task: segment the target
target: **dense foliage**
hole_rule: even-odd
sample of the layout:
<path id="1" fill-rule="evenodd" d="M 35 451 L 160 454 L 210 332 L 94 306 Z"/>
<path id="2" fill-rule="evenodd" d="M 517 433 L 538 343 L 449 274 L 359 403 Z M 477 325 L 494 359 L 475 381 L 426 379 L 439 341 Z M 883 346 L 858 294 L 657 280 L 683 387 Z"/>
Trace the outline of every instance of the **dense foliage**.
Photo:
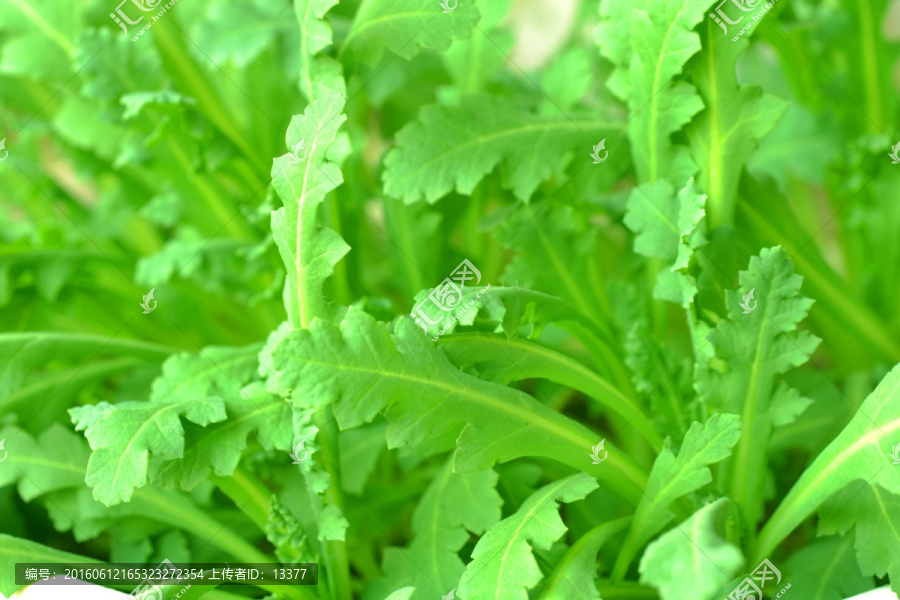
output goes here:
<path id="1" fill-rule="evenodd" d="M 900 228 L 898 133 L 900 3 L 883 0 L 732 0 L 584 0 L 536 2 L 509 0 L 137 0 L 114 8 L 112 0 L 6 0 L 0 4 L 0 240 L 0 594 L 13 594 L 15 562 L 318 562 L 318 586 L 192 587 L 182 598 L 565 600 L 611 599 L 712 600 L 727 598 L 766 559 L 779 576 L 763 582 L 767 597 L 836 600 L 883 585 L 900 586 Z"/>

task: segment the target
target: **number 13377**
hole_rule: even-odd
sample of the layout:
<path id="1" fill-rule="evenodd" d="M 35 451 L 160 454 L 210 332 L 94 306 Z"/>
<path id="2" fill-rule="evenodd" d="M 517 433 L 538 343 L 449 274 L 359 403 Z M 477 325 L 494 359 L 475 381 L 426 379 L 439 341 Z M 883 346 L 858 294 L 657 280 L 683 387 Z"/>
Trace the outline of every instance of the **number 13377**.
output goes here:
<path id="1" fill-rule="evenodd" d="M 274 578 L 278 580 L 301 580 L 305 578 L 307 569 L 303 568 L 277 568 L 273 570 Z"/>

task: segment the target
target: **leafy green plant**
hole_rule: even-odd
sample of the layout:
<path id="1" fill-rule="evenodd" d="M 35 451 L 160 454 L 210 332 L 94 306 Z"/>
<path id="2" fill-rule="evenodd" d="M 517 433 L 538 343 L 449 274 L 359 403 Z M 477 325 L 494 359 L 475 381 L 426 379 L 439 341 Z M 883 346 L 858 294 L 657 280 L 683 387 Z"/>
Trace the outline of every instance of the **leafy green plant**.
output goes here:
<path id="1" fill-rule="evenodd" d="M 317 586 L 193 586 L 179 597 L 221 600 L 599 599 L 720 600 L 754 580 L 768 597 L 838 600 L 885 584 L 900 592 L 900 248 L 896 240 L 899 170 L 889 156 L 896 143 L 898 28 L 887 0 L 758 2 L 614 0 L 531 3 L 512 0 L 195 0 L 164 5 L 10 0 L 0 5 L 0 186 L 0 595 L 17 592 L 12 566 L 19 562 L 270 562 L 319 564 Z M 759 583 L 759 564 L 779 571 Z M 542 22 L 541 44 L 534 44 L 533 22 Z"/>

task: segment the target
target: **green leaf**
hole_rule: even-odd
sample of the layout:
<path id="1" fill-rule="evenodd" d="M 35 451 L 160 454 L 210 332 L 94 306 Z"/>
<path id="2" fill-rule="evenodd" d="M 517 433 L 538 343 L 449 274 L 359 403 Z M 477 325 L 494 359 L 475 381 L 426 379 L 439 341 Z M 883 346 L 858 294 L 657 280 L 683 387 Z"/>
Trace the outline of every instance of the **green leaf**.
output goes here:
<path id="1" fill-rule="evenodd" d="M 454 98 L 457 100 L 466 95 L 484 92 L 489 80 L 500 70 L 513 46 L 515 39 L 511 33 L 503 29 L 502 22 L 509 12 L 511 0 L 474 0 L 481 19 L 474 34 L 467 38 L 455 40 L 448 50 L 442 54 L 442 58 L 456 86 Z"/>
<path id="2" fill-rule="evenodd" d="M 669 508 L 676 500 L 712 482 L 712 474 L 708 466 L 727 458 L 740 437 L 740 419 L 737 415 L 725 414 L 715 414 L 704 424 L 695 422 L 687 432 L 677 456 L 669 448 L 665 448 L 655 460 L 644 495 L 635 511 L 631 527 L 620 551 L 613 573 L 613 580 L 621 580 L 636 552 L 650 539 L 664 528 L 674 517 Z"/>
<path id="3" fill-rule="evenodd" d="M 897 532 L 889 529 L 897 509 L 888 508 L 900 494 L 900 471 L 891 461 L 890 454 L 900 430 L 900 366 L 896 366 L 859 407 L 854 417 L 838 436 L 823 450 L 803 473 L 766 523 L 759 535 L 754 554 L 760 560 L 771 554 L 777 545 L 799 524 L 815 511 L 830 497 L 858 479 L 864 480 L 869 489 L 850 510 L 842 528 L 846 530 L 847 520 L 863 519 L 870 531 L 877 531 L 883 545 Z M 899 554 L 887 555 L 864 565 L 897 574 Z M 857 535 L 857 544 L 864 544 L 860 535 Z M 863 574 L 871 574 L 871 570 L 864 569 Z"/>
<path id="4" fill-rule="evenodd" d="M 226 292 L 229 282 L 238 282 L 235 272 L 240 273 L 241 265 L 238 255 L 241 250 L 249 247 L 244 243 L 228 239 L 212 240 L 203 237 L 199 232 L 182 228 L 175 239 L 170 240 L 156 253 L 141 257 L 137 262 L 135 273 L 135 283 L 151 288 L 165 285 L 176 276 L 194 282 L 208 291 Z"/>
<path id="5" fill-rule="evenodd" d="M 294 0 L 294 9 L 300 28 L 300 40 L 301 50 L 300 55 L 299 84 L 300 90 L 309 102 L 325 96 L 337 94 L 346 96 L 346 86 L 339 62 L 320 53 L 333 43 L 331 24 L 323 17 L 332 7 L 338 4 L 338 0 Z"/>
<path id="6" fill-rule="evenodd" d="M 19 496 L 26 501 L 60 490 L 83 487 L 85 472 L 89 451 L 83 439 L 59 423 L 54 423 L 34 440 L 27 432 L 13 426 L 8 426 L 0 430 L 0 440 L 5 440 L 6 461 L 0 462 L 0 487 L 16 483 Z"/>
<path id="7" fill-rule="evenodd" d="M 184 209 L 184 198 L 174 191 L 168 191 L 156 195 L 141 207 L 138 214 L 155 223 L 165 227 L 173 227 L 178 223 Z"/>
<path id="8" fill-rule="evenodd" d="M 321 435 L 314 421 L 324 423 L 324 419 L 318 418 L 327 414 L 320 411 L 314 402 L 307 402 L 301 398 L 296 400 L 294 411 L 293 427 L 295 447 L 300 453 L 300 462 L 297 468 L 302 476 L 304 485 L 300 487 L 306 494 L 304 522 L 310 535 L 314 534 L 319 541 L 344 542 L 349 523 L 342 512 L 340 504 L 345 496 L 336 494 L 341 490 L 332 483 L 332 473 L 337 473 L 338 466 L 333 466 L 330 462 L 329 450 L 323 450 L 317 442 L 317 434 L 321 444 L 329 444 L 328 437 Z M 337 430 L 333 423 L 329 423 L 328 436 L 336 436 Z M 280 332 L 288 332 L 288 328 L 282 328 Z"/>
<path id="9" fill-rule="evenodd" d="M 342 487 L 344 491 L 355 494 L 362 494 L 366 481 L 371 474 L 379 457 L 386 448 L 385 432 L 387 425 L 383 423 L 375 423 L 345 431 L 339 434 L 339 441 L 341 465 Z"/>
<path id="10" fill-rule="evenodd" d="M 274 238 L 287 269 L 287 280 L 284 290 L 284 301 L 291 324 L 295 327 L 307 326 L 313 315 L 326 315 L 329 309 L 322 292 L 324 280 L 332 274 L 334 265 L 349 251 L 349 247 L 337 233 L 320 225 L 317 219 L 318 209 L 326 194 L 344 182 L 339 165 L 326 157 L 327 150 L 336 138 L 338 129 L 346 118 L 342 113 L 344 98 L 338 95 L 329 95 L 316 100 L 307 107 L 303 115 L 292 119 L 286 138 L 288 147 L 296 149 L 296 154 L 276 157 L 272 172 L 274 186 L 285 206 L 272 213 L 272 228 Z M 302 143 L 302 152 L 296 145 Z"/>
<path id="11" fill-rule="evenodd" d="M 756 148 L 758 141 L 773 128 L 788 106 L 786 102 L 770 94 L 766 94 L 757 86 L 738 85 L 736 67 L 738 59 L 750 43 L 746 37 L 734 43 L 730 37 L 722 36 L 719 26 L 710 18 L 705 18 L 700 29 L 704 44 L 703 51 L 693 58 L 687 68 L 706 108 L 686 129 L 694 158 L 700 168 L 699 183 L 709 196 L 710 227 L 733 226 L 739 179 L 750 156 Z"/>
<path id="12" fill-rule="evenodd" d="M 227 398 L 237 397 L 241 387 L 250 382 L 256 375 L 260 345 L 255 344 L 240 348 L 210 346 L 203 349 L 197 354 L 183 352 L 169 357 L 163 364 L 161 376 L 154 380 L 150 395 L 151 402 L 187 400 L 212 396 Z"/>
<path id="13" fill-rule="evenodd" d="M 286 564 L 294 564 L 304 562 L 316 562 L 317 557 L 313 552 L 307 537 L 304 533 L 300 524 L 287 507 L 280 502 L 276 495 L 272 495 L 269 510 L 268 520 L 265 527 L 266 538 L 275 546 L 275 555 L 280 562 Z"/>
<path id="14" fill-rule="evenodd" d="M 91 28 L 83 31 L 79 37 L 73 58 L 73 66 L 79 73 L 82 82 L 81 91 L 85 96 L 114 104 L 118 104 L 123 95 L 144 91 L 157 90 L 161 94 L 170 94 L 179 95 L 169 90 L 160 90 L 164 76 L 159 54 L 154 46 L 134 43 L 126 36 L 110 28 Z"/>
<path id="15" fill-rule="evenodd" d="M 41 332 L 8 332 L 0 334 L 0 353 L 5 359 L 0 368 L 0 401 L 23 386 L 31 374 L 59 360 L 80 358 L 86 361 L 94 357 L 106 354 L 137 357 L 150 362 L 157 362 L 169 355 L 171 350 L 165 346 L 141 341 L 111 339 L 107 336 L 84 335 L 60 332 Z M 40 377 L 47 377 L 46 371 Z"/>
<path id="16" fill-rule="evenodd" d="M 557 114 L 561 111 L 568 112 L 587 94 L 593 82 L 593 74 L 591 70 L 591 61 L 587 51 L 578 47 L 573 47 L 557 57 L 543 72 L 541 78 L 541 87 L 549 97 L 542 104 L 541 109 L 544 114 Z"/>
<path id="17" fill-rule="evenodd" d="M 637 490 L 646 475 L 626 456 L 607 445 L 609 458 L 602 466 L 592 465 L 588 453 L 602 438 L 522 392 L 476 378 L 457 370 L 408 318 L 399 320 L 392 335 L 385 326 L 359 310 L 349 309 L 339 327 L 317 318 L 307 330 L 296 330 L 270 340 L 262 364 L 270 391 L 292 396 L 292 401 L 309 409 L 333 403 L 337 424 L 344 430 L 370 421 L 382 412 L 390 423 L 387 433 L 389 447 L 413 446 L 445 435 L 458 436 L 454 467 L 456 471 L 482 470 L 521 456 L 547 456 L 577 469 L 591 473 L 629 501 L 637 501 Z"/>
<path id="18" fill-rule="evenodd" d="M 193 398 L 188 400 L 141 402 L 130 401 L 112 405 L 104 402 L 91 406 L 76 407 L 69 410 L 77 431 L 84 431 L 93 451 L 88 464 L 86 481 L 93 489 L 94 498 L 108 506 L 129 501 L 135 489 L 148 484 L 148 463 L 151 453 L 154 459 L 169 460 L 182 457 L 184 450 L 184 433 L 181 418 L 203 426 L 226 419 L 224 404 L 220 398 Z"/>
<path id="19" fill-rule="evenodd" d="M 11 595 L 22 586 L 15 584 L 15 564 L 27 562 L 63 563 L 98 563 L 102 562 L 93 558 L 66 552 L 24 539 L 0 533 L 0 593 L 7 596 Z"/>
<path id="20" fill-rule="evenodd" d="M 540 116 L 523 110 L 509 101 L 482 95 L 464 97 L 459 106 L 428 105 L 420 111 L 419 119 L 408 124 L 396 135 L 397 146 L 385 156 L 384 184 L 386 193 L 412 204 L 424 198 L 429 203 L 435 202 L 455 189 L 458 193 L 468 195 L 482 179 L 498 166 L 502 165 L 502 187 L 511 190 L 520 200 L 527 201 L 542 182 L 550 178 L 559 168 L 561 157 L 574 150 L 588 162 L 591 145 L 616 130 L 618 124 L 584 115 L 560 116 Z"/>
<path id="21" fill-rule="evenodd" d="M 670 269 L 662 271 L 659 275 L 654 290 L 654 297 L 681 304 L 686 308 L 690 307 L 697 292 L 697 283 L 688 270 L 694 251 L 706 243 L 703 225 L 706 197 L 691 178 L 676 196 L 671 185 L 666 181 L 640 186 L 631 192 L 624 222 L 635 234 L 634 251 L 648 257 L 661 259 L 666 263 L 673 263 Z"/>
<path id="22" fill-rule="evenodd" d="M 77 34 L 83 27 L 85 5 L 68 6 L 63 0 L 11 0 L 0 5 L 0 27 L 12 38 L 4 42 L 3 54 L 0 63 L 0 73 L 9 76 L 37 77 L 51 79 L 64 79 L 70 77 L 71 59 Z"/>
<path id="23" fill-rule="evenodd" d="M 632 372 L 636 390 L 649 401 L 652 408 L 650 419 L 665 433 L 669 433 L 674 439 L 682 439 L 693 421 L 696 402 L 685 403 L 682 398 L 692 396 L 692 372 L 684 368 L 683 361 L 679 361 L 672 349 L 656 342 L 650 330 L 649 320 L 643 313 L 632 325 L 627 334 L 624 348 L 627 354 L 625 361 Z"/>
<path id="24" fill-rule="evenodd" d="M 402 584 L 412 586 L 416 589 L 412 596 L 414 600 L 442 597 L 455 588 L 466 568 L 458 553 L 472 534 L 481 535 L 500 520 L 502 500 L 495 489 L 499 477 L 491 470 L 468 473 L 452 473 L 452 461 L 448 461 L 431 482 L 419 501 L 413 515 L 412 525 L 413 541 L 407 548 L 388 548 L 384 551 L 383 566 L 385 578 L 374 585 L 373 598 L 384 594 L 381 590 L 395 589 Z"/>
<path id="25" fill-rule="evenodd" d="M 190 490 L 202 483 L 212 475 L 229 476 L 234 473 L 247 446 L 249 436 L 255 433 L 255 440 L 266 450 L 278 449 L 287 452 L 293 447 L 293 430 L 290 426 L 293 410 L 284 398 L 268 393 L 261 382 L 253 382 L 235 393 L 229 394 L 224 399 L 227 419 L 201 427 L 185 424 L 185 444 L 182 456 L 175 460 L 157 459 L 151 461 L 151 479 L 156 483 L 170 487 L 177 485 L 186 490 Z"/>
<path id="26" fill-rule="evenodd" d="M 667 262 L 674 262 L 678 254 L 678 243 L 682 233 L 677 224 L 680 210 L 680 204 L 674 194 L 674 187 L 666 181 L 658 181 L 652 184 L 646 184 L 634 189 L 629 196 L 626 213 L 623 222 L 635 234 L 634 251 L 643 256 L 662 259 Z"/>
<path id="27" fill-rule="evenodd" d="M 503 272 L 504 283 L 553 294 L 566 300 L 590 321 L 599 326 L 604 312 L 608 311 L 609 302 L 598 273 L 600 269 L 597 259 L 597 229 L 568 206 L 552 206 L 542 209 L 532 205 L 523 205 L 507 217 L 497 237 L 507 246 L 518 252 Z"/>
<path id="28" fill-rule="evenodd" d="M 423 48 L 433 50 L 446 50 L 455 39 L 468 38 L 479 19 L 478 11 L 472 2 L 464 2 L 457 5 L 455 9 L 447 13 L 442 12 L 440 3 L 429 0 L 363 0 L 344 41 L 341 52 L 349 52 L 355 57 L 371 65 L 379 63 L 386 50 L 397 54 L 407 60 L 413 57 Z"/>
<path id="29" fill-rule="evenodd" d="M 741 415 L 742 435 L 733 460 L 726 464 L 726 477 L 730 478 L 730 497 L 740 506 L 747 526 L 752 529 L 761 517 L 764 497 L 758 491 L 764 488 L 767 460 L 765 451 L 776 421 L 783 422 L 782 412 L 788 404 L 794 404 L 795 408 L 787 411 L 796 413 L 796 394 L 778 377 L 807 361 L 818 345 L 820 340 L 806 331 L 798 331 L 798 326 L 814 302 L 800 295 L 802 277 L 793 273 L 793 265 L 782 248 L 762 249 L 759 257 L 751 257 L 749 270 L 740 273 L 740 289 L 736 291 L 726 290 L 726 302 L 729 312 L 728 320 L 720 321 L 710 339 L 716 358 L 725 364 L 720 368 L 714 364 L 698 366 L 695 385 L 703 401 L 724 412 Z M 748 298 L 746 307 L 757 306 L 748 313 L 741 305 L 743 298 L 754 291 L 753 302 Z"/>
<path id="30" fill-rule="evenodd" d="M 874 587 L 872 577 L 862 575 L 854 555 L 854 533 L 844 535 L 835 535 L 816 540 L 789 557 L 785 564 L 785 580 L 791 582 L 791 593 L 806 600 L 842 600 L 867 591 Z"/>
<path id="31" fill-rule="evenodd" d="M 263 0 L 218 0 L 209 4 L 205 19 L 200 22 L 196 32 L 196 42 L 216 65 L 231 61 L 236 67 L 244 68 L 254 61 L 275 39 L 280 30 L 285 29 L 285 21 L 281 17 L 284 11 L 283 2 L 267 2 Z"/>
<path id="32" fill-rule="evenodd" d="M 888 491 L 877 485 L 868 485 L 862 481 L 855 481 L 825 502 L 820 512 L 820 535 L 839 533 L 843 534 L 855 524 L 856 556 L 859 569 L 862 573 L 880 578 L 888 576 L 892 583 L 892 589 L 897 590 L 900 577 L 900 497 L 896 490 Z"/>
<path id="33" fill-rule="evenodd" d="M 759 139 L 758 147 L 751 155 L 748 161 L 748 167 L 754 174 L 763 173 L 774 178 L 783 191 L 791 179 L 801 179 L 808 182 L 824 182 L 830 166 L 840 151 L 841 136 L 828 127 L 830 120 L 828 115 L 815 116 L 808 108 L 798 104 L 791 104 L 786 109 L 783 116 L 769 133 Z"/>
<path id="34" fill-rule="evenodd" d="M 627 528 L 631 518 L 623 518 L 595 527 L 583 535 L 566 553 L 547 579 L 539 600 L 602 600 L 595 583 L 597 555 L 603 545 L 612 537 Z"/>
<path id="35" fill-rule="evenodd" d="M 737 518 L 737 510 L 729 499 L 723 498 L 700 509 L 687 520 L 666 533 L 649 545 L 640 563 L 641 583 L 652 585 L 659 590 L 661 598 L 665 600 L 713 600 L 721 597 L 721 591 L 739 571 L 744 563 L 744 558 L 739 548 L 733 541 Z"/>
<path id="36" fill-rule="evenodd" d="M 693 170 L 684 148 L 676 147 L 669 138 L 690 121 L 703 107 L 702 100 L 692 85 L 677 78 L 690 57 L 700 50 L 700 38 L 692 30 L 703 18 L 710 3 L 705 0 L 603 0 L 600 8 L 601 22 L 595 35 L 602 54 L 613 62 L 615 69 L 608 83 L 610 90 L 627 103 L 631 119 L 627 130 L 640 183 L 651 183 L 661 179 L 677 182 L 686 179 Z"/>
<path id="37" fill-rule="evenodd" d="M 186 105 L 191 106 L 196 105 L 196 100 L 173 91 L 169 90 L 161 90 L 157 91 L 145 91 L 129 93 L 121 95 L 120 102 L 125 108 L 122 118 L 125 120 L 131 119 L 136 117 L 149 106 L 158 105 Z"/>
<path id="38" fill-rule="evenodd" d="M 430 319 L 421 319 L 417 324 L 431 334 L 435 334 L 443 327 L 445 334 L 454 331 L 457 324 L 472 325 L 478 316 L 488 321 L 498 323 L 508 338 L 526 334 L 530 337 L 537 337 L 543 328 L 550 323 L 564 323 L 571 322 L 590 327 L 593 322 L 564 300 L 556 296 L 516 286 L 467 286 L 463 291 L 459 305 L 464 307 L 473 301 L 471 308 L 459 316 L 457 321 L 448 323 L 447 315 L 436 306 L 420 307 Z M 415 297 L 416 305 L 427 299 L 433 290 L 427 289 L 419 292 Z M 411 316 L 416 317 L 418 313 L 414 312 Z M 438 321 L 434 325 L 428 321 Z"/>
<path id="39" fill-rule="evenodd" d="M 384 599 L 387 600 L 409 600 L 416 588 L 410 587 L 403 587 L 393 592 Z"/>
<path id="40" fill-rule="evenodd" d="M 581 391 L 601 406 L 620 415 L 639 430 L 656 451 L 662 447 L 662 440 L 635 399 L 625 395 L 608 381 L 575 359 L 555 350 L 521 338 L 509 338 L 502 334 L 464 333 L 441 337 L 439 343 L 453 363 L 462 368 L 474 365 L 480 377 L 506 385 L 513 381 L 535 378 L 543 378 Z"/>
<path id="41" fill-rule="evenodd" d="M 533 549 L 548 549 L 565 534 L 567 528 L 560 517 L 558 503 L 570 503 L 584 498 L 598 487 L 596 480 L 585 474 L 577 474 L 547 485 L 530 496 L 516 512 L 491 528 L 477 543 L 472 553 L 472 559 L 460 581 L 458 591 L 461 598 L 507 598 L 513 600 L 526 600 L 530 589 L 534 588 L 543 576 L 533 554 Z"/>
<path id="42" fill-rule="evenodd" d="M 0 486 L 16 483 L 19 496 L 26 501 L 39 500 L 44 506 L 55 529 L 59 531 L 70 531 L 75 539 L 80 542 L 93 538 L 117 525 L 120 529 L 128 524 L 124 518 L 131 515 L 153 518 L 158 518 L 158 508 L 147 509 L 137 501 L 111 510 L 94 500 L 85 482 L 85 475 L 90 454 L 88 443 L 83 437 L 58 423 L 54 424 L 34 439 L 27 432 L 10 425 L 0 431 L 0 440 L 6 441 L 5 460 L 0 463 Z M 146 541 L 146 528 L 139 528 L 138 537 Z M 119 510 L 124 506 L 130 507 L 128 511 Z"/>

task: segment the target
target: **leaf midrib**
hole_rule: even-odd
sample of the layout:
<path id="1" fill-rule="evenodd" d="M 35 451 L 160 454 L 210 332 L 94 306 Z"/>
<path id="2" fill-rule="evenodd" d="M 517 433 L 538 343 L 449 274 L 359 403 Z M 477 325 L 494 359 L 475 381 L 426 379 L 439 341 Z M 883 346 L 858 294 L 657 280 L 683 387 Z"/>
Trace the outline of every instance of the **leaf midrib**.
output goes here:
<path id="1" fill-rule="evenodd" d="M 755 556 L 761 560 L 792 530 L 780 531 L 788 523 L 803 520 L 792 516 L 792 512 L 808 515 L 812 513 L 821 502 L 808 510 L 804 507 L 825 481 L 851 457 L 866 446 L 874 444 L 894 431 L 900 429 L 900 418 L 882 425 L 876 425 L 876 429 L 867 431 L 835 456 L 831 461 L 814 472 L 807 469 L 776 510 L 759 534 Z M 900 388 L 900 377 L 890 392 L 885 392 L 884 398 L 891 398 Z M 797 495 L 793 495 L 804 476 L 810 474 L 809 481 L 803 483 L 803 487 Z M 812 468 L 824 454 L 820 454 Z M 859 410 L 864 408 L 864 403 Z"/>
<path id="2" fill-rule="evenodd" d="M 439 540 L 440 529 L 438 525 L 440 516 L 439 503 L 435 501 L 432 511 L 430 520 L 429 520 L 431 532 L 430 541 L 430 560 L 432 564 L 432 572 L 438 580 L 440 572 L 439 566 L 441 561 L 438 557 L 437 541 Z M 438 484 L 434 490 L 438 497 L 442 496 L 441 492 L 447 487 L 452 469 L 448 466 L 442 470 Z M 440 581 L 441 589 L 443 589 L 443 582 Z"/>
<path id="3" fill-rule="evenodd" d="M 524 421 L 526 425 L 538 426 L 575 445 L 586 444 L 591 445 L 591 441 L 572 430 L 553 423 L 545 417 L 528 412 L 524 409 L 518 410 L 505 402 L 496 402 L 490 395 L 482 393 L 468 386 L 460 388 L 434 380 L 424 379 L 403 373 L 370 368 L 357 365 L 346 366 L 317 361 L 305 357 L 301 359 L 307 364 L 333 369 L 344 370 L 351 370 L 374 375 L 379 375 L 414 384 L 438 389 L 445 393 L 445 397 L 452 395 L 459 395 L 468 396 L 476 402 L 509 414 Z M 528 397 L 529 401 L 536 402 L 533 398 Z M 516 391 L 504 386 L 505 390 Z M 562 418 L 566 417 L 553 413 Z M 438 404 L 444 403 L 442 399 Z M 535 421 L 530 420 L 534 417 Z"/>
<path id="4" fill-rule="evenodd" d="M 761 360 L 761 352 L 764 341 L 767 323 L 770 319 L 768 312 L 772 302 L 766 302 L 760 322 L 760 327 L 753 360 L 750 371 L 748 388 L 744 400 L 744 410 L 741 417 L 742 432 L 741 439 L 739 440 L 732 472 L 732 497 L 743 509 L 747 510 L 745 503 L 747 499 L 744 497 L 748 470 L 748 465 L 751 461 L 751 443 L 761 447 L 766 447 L 768 440 L 751 440 L 754 426 L 756 421 L 756 403 L 759 380 L 759 371 Z"/>
<path id="5" fill-rule="evenodd" d="M 368 19 L 361 25 L 357 28 L 356 21 L 342 44 L 342 49 L 349 48 L 352 39 L 360 34 L 360 32 L 383 21 L 408 19 L 427 15 L 431 15 L 433 19 L 438 14 L 432 10 L 428 12 L 422 11 L 404 11 L 390 14 L 372 19 Z M 357 11 L 362 13 L 363 6 Z"/>
<path id="6" fill-rule="evenodd" d="M 182 403 L 174 403 L 163 406 L 140 424 L 138 428 L 132 436 L 116 462 L 116 467 L 114 475 L 109 482 L 110 492 L 113 493 L 113 487 L 118 481 L 121 468 L 123 463 L 128 456 L 132 446 L 148 424 L 152 423 L 162 431 L 155 419 L 166 412 L 174 409 L 176 418 L 180 416 L 180 410 L 184 410 Z M 102 448 L 112 452 L 111 447 L 106 445 Z M 113 499 L 117 499 L 121 500 L 120 494 L 115 494 Z"/>
<path id="7" fill-rule="evenodd" d="M 655 430 L 638 405 L 625 395 L 611 383 L 577 360 L 544 346 L 518 338 L 507 338 L 500 334 L 463 333 L 450 336 L 444 343 L 458 341 L 470 344 L 481 343 L 504 346 L 510 346 L 515 349 L 528 352 L 541 357 L 551 364 L 584 378 L 584 382 L 563 381 L 562 378 L 552 378 L 543 374 L 531 375 L 516 365 L 523 374 L 523 377 L 513 377 L 515 381 L 534 376 L 563 384 L 576 389 L 595 399 L 600 404 L 628 419 L 637 419 L 640 423 L 640 427 L 649 443 L 658 451 L 661 447 L 661 439 L 654 435 Z M 617 399 L 621 406 L 605 399 L 602 390 Z M 632 409 L 632 414 L 622 409 L 626 407 Z"/>
<path id="8" fill-rule="evenodd" d="M 850 540 L 850 536 L 845 536 L 841 538 L 841 546 L 838 552 L 834 553 L 827 565 L 823 570 L 819 580 L 819 584 L 813 600 L 820 600 L 823 596 L 825 591 L 830 583 L 830 578 L 838 563 L 840 563 L 844 557 Z"/>
<path id="9" fill-rule="evenodd" d="M 565 129 L 573 128 L 581 130 L 581 126 L 600 129 L 615 127 L 606 121 L 583 121 L 579 122 L 568 120 L 561 120 L 549 122 L 535 123 L 494 132 L 490 134 L 470 139 L 465 142 L 439 154 L 428 160 L 419 164 L 417 168 L 405 170 L 406 176 L 391 180 L 392 187 L 402 184 L 414 177 L 418 177 L 422 171 L 432 164 L 445 159 L 449 155 L 462 151 L 470 146 L 483 144 L 491 140 L 518 135 L 529 131 L 554 128 Z M 397 152 L 401 149 L 407 149 L 407 147 L 398 147 Z"/>
<path id="10" fill-rule="evenodd" d="M 570 482 L 572 477 L 560 481 L 558 485 L 548 491 L 547 495 L 541 498 L 540 502 L 535 501 L 533 507 L 526 513 L 522 514 L 519 521 L 519 525 L 513 533 L 505 546 L 498 571 L 499 575 L 497 581 L 493 598 L 503 598 L 499 593 L 503 579 L 504 567 L 511 548 L 517 540 L 523 528 L 539 510 L 543 508 L 548 503 L 553 501 L 562 488 Z M 519 516 L 518 511 L 515 515 Z M 558 507 L 557 503 L 554 508 Z"/>
<path id="11" fill-rule="evenodd" d="M 656 63 L 651 93 L 653 94 L 651 98 L 651 125 L 649 129 L 650 141 L 651 162 L 650 169 L 650 181 L 652 182 L 658 179 L 658 172 L 659 154 L 656 149 L 657 139 L 657 124 L 658 120 L 657 99 L 661 90 L 654 92 L 657 88 L 662 64 L 665 56 L 668 54 L 665 50 L 668 46 L 670 37 L 679 17 L 683 11 L 687 0 L 683 0 L 681 6 L 676 13 L 674 18 L 670 20 Z"/>

